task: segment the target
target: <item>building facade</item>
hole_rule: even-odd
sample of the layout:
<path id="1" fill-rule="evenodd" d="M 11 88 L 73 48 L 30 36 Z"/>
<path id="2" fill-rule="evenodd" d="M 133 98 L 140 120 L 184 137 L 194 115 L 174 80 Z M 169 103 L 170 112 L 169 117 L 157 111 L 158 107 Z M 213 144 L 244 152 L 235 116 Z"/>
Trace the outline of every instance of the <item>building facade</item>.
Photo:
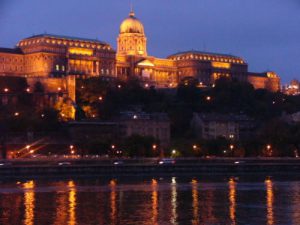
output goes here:
<path id="1" fill-rule="evenodd" d="M 134 135 L 145 136 L 149 136 L 154 138 L 159 141 L 160 147 L 167 147 L 170 143 L 171 134 L 170 129 L 170 121 L 167 114 L 161 113 L 156 113 L 134 112 L 122 112 L 120 118 L 120 131 L 122 137 L 128 137 Z"/>
<path id="2" fill-rule="evenodd" d="M 133 77 L 137 78 L 143 83 L 161 88 L 171 88 L 176 87 L 181 80 L 187 78 L 192 78 L 197 80 L 200 84 L 208 86 L 213 85 L 216 79 L 222 77 L 226 77 L 243 81 L 248 81 L 256 88 L 264 88 L 277 92 L 280 88 L 280 77 L 273 72 L 259 73 L 250 73 L 248 70 L 248 64 L 241 58 L 236 56 L 214 53 L 195 51 L 189 51 L 177 53 L 165 58 L 159 58 L 147 55 L 147 39 L 143 24 L 135 16 L 134 12 L 130 12 L 129 16 L 121 23 L 119 35 L 117 39 L 117 52 L 107 43 L 97 40 L 47 34 L 36 35 L 22 40 L 17 44 L 16 48 L 11 49 L 5 48 L 0 48 L 0 76 L 19 76 L 26 77 L 29 85 L 33 87 L 36 82 L 41 82 L 44 86 L 47 93 L 55 93 L 60 92 L 65 93 L 71 100 L 75 101 L 75 92 L 76 78 L 81 77 L 86 78 L 96 76 L 111 76 L 123 80 L 127 80 Z"/>
<path id="3" fill-rule="evenodd" d="M 244 115 L 237 115 L 229 114 L 231 115 L 217 114 L 208 114 L 194 113 L 191 123 L 193 129 L 197 137 L 206 140 L 212 139 L 216 139 L 220 137 L 223 137 L 229 140 L 234 140 L 247 139 L 252 137 L 254 133 L 255 129 L 255 124 L 254 120 Z"/>
<path id="4" fill-rule="evenodd" d="M 300 95 L 300 84 L 299 80 L 295 79 L 291 81 L 289 85 L 287 85 L 283 86 L 282 91 L 284 94 L 291 95 Z"/>

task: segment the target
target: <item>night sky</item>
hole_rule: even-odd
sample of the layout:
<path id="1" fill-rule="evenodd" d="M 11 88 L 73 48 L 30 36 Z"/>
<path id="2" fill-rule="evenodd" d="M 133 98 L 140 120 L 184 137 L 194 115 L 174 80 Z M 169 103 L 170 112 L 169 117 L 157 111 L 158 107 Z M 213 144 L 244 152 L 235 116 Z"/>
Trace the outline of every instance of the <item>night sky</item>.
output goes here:
<path id="1" fill-rule="evenodd" d="M 133 0 L 136 16 L 143 22 L 148 40 L 148 53 L 153 56 L 164 57 L 179 51 L 192 50 L 203 50 L 207 51 L 232 54 L 243 57 L 249 64 L 249 70 L 255 72 L 262 72 L 268 70 L 272 70 L 278 73 L 285 83 L 294 78 L 300 78 L 300 0 L 170 0 Z M 130 0 L 5 0 L 0 0 L 0 47 L 13 47 L 20 39 L 36 34 L 45 33 L 76 36 L 90 38 L 95 38 L 110 43 L 115 49 L 119 26 L 130 10 Z"/>

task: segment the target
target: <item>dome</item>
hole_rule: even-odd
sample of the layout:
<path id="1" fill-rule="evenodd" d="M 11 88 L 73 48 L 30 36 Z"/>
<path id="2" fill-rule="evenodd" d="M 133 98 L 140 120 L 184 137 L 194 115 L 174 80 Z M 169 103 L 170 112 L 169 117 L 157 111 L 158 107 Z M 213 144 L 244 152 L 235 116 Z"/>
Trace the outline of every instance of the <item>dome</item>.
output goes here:
<path id="1" fill-rule="evenodd" d="M 132 11 L 131 11 L 128 18 L 125 19 L 122 23 L 120 27 L 120 32 L 121 34 L 126 33 L 133 33 L 144 34 L 144 29 L 143 25 L 135 16 L 134 12 Z"/>

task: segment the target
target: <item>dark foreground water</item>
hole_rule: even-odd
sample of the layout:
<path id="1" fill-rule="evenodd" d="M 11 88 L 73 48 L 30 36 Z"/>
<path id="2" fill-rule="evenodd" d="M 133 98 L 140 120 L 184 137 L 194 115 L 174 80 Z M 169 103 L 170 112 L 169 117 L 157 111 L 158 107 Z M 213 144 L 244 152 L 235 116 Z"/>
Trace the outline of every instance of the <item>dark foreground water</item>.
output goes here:
<path id="1" fill-rule="evenodd" d="M 91 179 L 5 181 L 0 182 L 0 225 L 7 225 L 21 224 L 30 225 L 45 225 L 49 224 L 60 225 L 118 224 L 122 225 L 133 224 L 139 225 L 174 224 L 186 225 L 191 224 L 252 224 L 256 225 L 263 224 L 271 225 L 276 224 L 300 224 L 300 181 L 295 177 L 268 177 L 264 176 L 248 177 L 181 177 L 129 178 L 111 179 L 105 178 Z"/>

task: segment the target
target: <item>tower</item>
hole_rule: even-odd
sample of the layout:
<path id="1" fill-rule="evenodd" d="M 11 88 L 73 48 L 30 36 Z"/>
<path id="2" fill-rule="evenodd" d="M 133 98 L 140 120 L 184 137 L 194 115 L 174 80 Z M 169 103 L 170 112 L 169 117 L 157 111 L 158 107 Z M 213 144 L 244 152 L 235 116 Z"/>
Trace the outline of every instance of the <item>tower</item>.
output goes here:
<path id="1" fill-rule="evenodd" d="M 117 40 L 118 45 L 117 50 L 117 54 L 120 55 L 124 55 L 143 56 L 143 57 L 147 56 L 147 39 L 145 35 L 144 28 L 143 24 L 135 17 L 135 14 L 132 9 L 128 17 L 122 23 L 120 27 L 120 31 L 119 36 Z"/>

